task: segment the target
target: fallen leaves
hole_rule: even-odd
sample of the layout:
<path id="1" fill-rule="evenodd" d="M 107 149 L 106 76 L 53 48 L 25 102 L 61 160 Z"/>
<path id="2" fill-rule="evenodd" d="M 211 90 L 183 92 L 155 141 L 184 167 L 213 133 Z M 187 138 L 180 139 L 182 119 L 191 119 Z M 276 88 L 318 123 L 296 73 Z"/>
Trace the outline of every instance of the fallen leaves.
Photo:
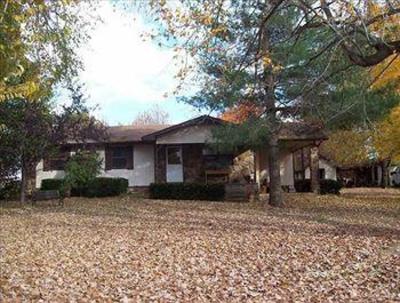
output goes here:
<path id="1" fill-rule="evenodd" d="M 287 205 L 284 209 L 265 208 L 262 204 L 159 201 L 137 199 L 130 196 L 112 199 L 68 199 L 64 208 L 42 205 L 36 208 L 0 208 L 0 301 L 40 301 L 65 302 L 69 301 L 174 302 L 180 301 L 261 302 L 269 301 L 328 302 L 366 301 L 381 302 L 400 300 L 400 257 L 397 252 L 400 238 L 400 197 L 381 199 L 375 196 L 341 197 L 292 194 L 287 196 Z"/>

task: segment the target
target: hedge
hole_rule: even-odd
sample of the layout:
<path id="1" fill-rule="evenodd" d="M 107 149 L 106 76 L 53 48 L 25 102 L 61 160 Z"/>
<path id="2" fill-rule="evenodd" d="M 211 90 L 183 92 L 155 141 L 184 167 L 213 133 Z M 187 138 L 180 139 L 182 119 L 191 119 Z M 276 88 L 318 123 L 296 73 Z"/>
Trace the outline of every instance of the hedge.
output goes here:
<path id="1" fill-rule="evenodd" d="M 41 185 L 41 190 L 59 190 L 62 188 L 64 180 L 62 179 L 43 179 Z"/>
<path id="2" fill-rule="evenodd" d="M 98 178 L 93 179 L 95 180 L 90 181 L 86 188 L 83 189 L 82 196 L 89 197 L 100 197 L 117 196 L 121 194 L 126 193 L 129 185 L 128 180 L 124 178 L 109 178 L 102 177 Z"/>
<path id="3" fill-rule="evenodd" d="M 155 199 L 163 199 L 186 200 L 201 200 L 220 201 L 224 199 L 225 195 L 225 188 L 224 184 L 209 184 L 187 183 L 162 183 L 158 184 L 154 183 L 149 186 L 150 198 Z"/>
<path id="4" fill-rule="evenodd" d="M 71 196 L 97 197 L 116 196 L 121 194 L 126 193 L 129 185 L 128 180 L 124 178 L 116 178 L 98 177 L 91 181 L 83 187 L 77 188 L 71 188 Z M 64 180 L 62 179 L 44 179 L 42 181 L 41 190 L 61 190 Z"/>
<path id="5" fill-rule="evenodd" d="M 320 181 L 320 194 L 324 195 L 325 194 L 340 194 L 340 191 L 342 187 L 342 185 L 340 181 L 329 179 L 323 179 L 321 180 Z M 306 179 L 304 180 L 296 180 L 294 186 L 297 192 L 311 192 L 311 181 L 310 179 Z"/>
<path id="6" fill-rule="evenodd" d="M 340 194 L 340 190 L 341 190 L 343 186 L 341 182 L 336 180 L 328 179 L 324 179 L 320 181 L 321 188 L 320 191 L 321 194 L 336 194 L 336 195 Z"/>

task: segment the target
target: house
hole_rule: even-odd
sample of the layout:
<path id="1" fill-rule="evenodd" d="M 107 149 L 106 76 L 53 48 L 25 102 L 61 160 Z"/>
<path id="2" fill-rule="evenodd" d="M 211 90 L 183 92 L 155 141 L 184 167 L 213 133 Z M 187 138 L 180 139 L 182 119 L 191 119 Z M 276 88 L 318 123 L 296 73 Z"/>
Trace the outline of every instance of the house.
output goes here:
<path id="1" fill-rule="evenodd" d="M 219 127 L 227 122 L 220 119 L 208 116 L 201 116 L 182 123 L 170 126 L 116 126 L 108 128 L 108 139 L 104 142 L 93 142 L 88 145 L 100 155 L 102 161 L 101 177 L 122 177 L 128 179 L 130 187 L 138 189 L 148 187 L 151 183 L 178 182 L 229 182 L 229 174 L 234 158 L 239 154 L 218 154 L 206 145 L 213 142 L 212 132 L 214 127 Z M 304 127 L 297 128 L 283 129 L 281 135 L 281 165 L 282 185 L 293 187 L 295 174 L 293 153 L 298 149 L 315 144 L 320 141 L 326 139 L 322 132 Z M 36 186 L 40 188 L 42 179 L 64 178 L 64 166 L 71 153 L 78 149 L 79 145 L 71 143 L 63 146 L 57 157 L 40 161 L 36 170 Z M 268 179 L 267 148 L 261 148 L 255 152 L 255 173 L 258 184 Z"/>
<path id="2" fill-rule="evenodd" d="M 311 176 L 310 171 L 310 148 L 319 146 L 324 140 L 328 139 L 323 131 L 318 127 L 312 126 L 302 123 L 289 122 L 284 124 L 280 131 L 279 137 L 280 159 L 280 165 L 281 183 L 282 187 L 289 191 L 294 191 L 294 185 L 296 180 L 310 179 Z M 266 145 L 255 152 L 255 162 L 256 180 L 259 185 L 268 184 L 269 180 L 268 171 L 268 149 Z M 320 174 L 320 178 L 333 179 L 337 179 L 334 171 L 327 167 L 326 162 L 320 158 L 317 163 Z"/>

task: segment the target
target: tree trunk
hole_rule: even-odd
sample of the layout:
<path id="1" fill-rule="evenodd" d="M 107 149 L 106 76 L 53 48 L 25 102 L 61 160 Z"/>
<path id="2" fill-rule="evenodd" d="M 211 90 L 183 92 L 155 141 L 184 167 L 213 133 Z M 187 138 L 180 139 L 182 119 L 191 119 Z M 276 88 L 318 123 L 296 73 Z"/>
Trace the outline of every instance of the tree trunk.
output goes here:
<path id="1" fill-rule="evenodd" d="M 276 80 L 272 64 L 263 64 L 263 71 L 265 95 L 265 101 L 264 99 L 266 120 L 269 131 L 267 144 L 268 150 L 269 183 L 269 204 L 273 206 L 283 206 L 283 200 L 280 175 L 279 142 L 280 121 L 277 114 L 275 90 Z M 270 58 L 270 46 L 268 29 L 267 25 L 263 23 L 261 42 L 261 53 L 264 58 Z"/>
<path id="2" fill-rule="evenodd" d="M 22 204 L 26 202 L 26 196 L 27 178 L 27 168 L 24 162 L 21 167 L 21 179 L 20 196 L 20 201 Z"/>
<path id="3" fill-rule="evenodd" d="M 312 146 L 310 150 L 310 167 L 311 187 L 311 191 L 316 194 L 320 194 L 320 186 L 319 165 L 319 150 L 318 146 Z"/>
<path id="4" fill-rule="evenodd" d="M 391 161 L 389 160 L 384 160 L 382 163 L 382 187 L 384 188 L 388 187 L 390 182 L 389 181 L 389 169 Z"/>
<path id="5" fill-rule="evenodd" d="M 281 184 L 280 173 L 280 164 L 279 153 L 278 136 L 274 133 L 268 141 L 268 160 L 269 176 L 270 180 L 269 185 L 269 205 L 279 207 L 283 206 L 283 201 Z"/>

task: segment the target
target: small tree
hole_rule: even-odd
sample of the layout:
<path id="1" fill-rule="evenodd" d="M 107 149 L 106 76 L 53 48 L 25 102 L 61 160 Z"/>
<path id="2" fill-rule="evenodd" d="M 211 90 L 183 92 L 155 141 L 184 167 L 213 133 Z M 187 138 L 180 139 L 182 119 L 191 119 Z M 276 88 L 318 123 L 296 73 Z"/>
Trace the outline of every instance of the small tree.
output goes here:
<path id="1" fill-rule="evenodd" d="M 169 120 L 169 113 L 164 110 L 158 105 L 154 105 L 153 107 L 146 111 L 144 111 L 136 115 L 135 119 L 133 120 L 132 124 L 137 126 L 150 125 L 164 125 L 168 124 Z"/>
<path id="2" fill-rule="evenodd" d="M 97 177 L 100 173 L 102 161 L 99 156 L 96 152 L 84 151 L 79 151 L 74 155 L 73 155 L 67 163 L 65 168 L 64 189 L 68 191 L 72 188 L 76 188 L 80 196 L 83 190 L 87 185 L 90 182 Z"/>
<path id="3" fill-rule="evenodd" d="M 51 102 L 45 98 L 37 100 L 35 102 L 22 99 L 13 99 L 0 102 L 0 138 L 1 142 L 0 147 L 0 166 L 5 173 L 0 175 L 4 178 L 15 176 L 15 172 L 20 171 L 21 175 L 21 202 L 25 202 L 25 198 L 27 190 L 27 181 L 32 175 L 38 162 L 42 159 L 51 156 L 58 151 L 57 146 L 67 143 L 70 140 L 83 144 L 89 139 L 94 140 L 100 140 L 106 137 L 106 131 L 104 125 L 93 117 L 89 115 L 89 110 L 86 106 L 82 94 L 78 90 L 72 90 L 72 104 L 67 106 L 63 106 L 61 111 L 56 111 L 52 106 Z"/>

